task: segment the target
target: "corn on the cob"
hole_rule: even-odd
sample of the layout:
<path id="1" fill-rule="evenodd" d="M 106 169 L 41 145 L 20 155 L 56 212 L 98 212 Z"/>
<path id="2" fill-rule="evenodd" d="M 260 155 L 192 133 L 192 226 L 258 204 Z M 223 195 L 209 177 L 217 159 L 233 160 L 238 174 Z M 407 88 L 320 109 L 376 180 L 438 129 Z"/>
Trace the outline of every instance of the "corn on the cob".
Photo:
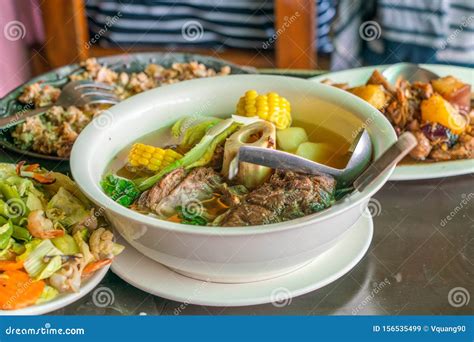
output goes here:
<path id="1" fill-rule="evenodd" d="M 237 114 L 240 115 L 249 117 L 256 116 L 273 123 L 277 129 L 283 129 L 288 128 L 291 124 L 292 119 L 291 116 L 291 107 L 288 100 L 274 92 L 271 92 L 265 95 L 259 95 L 257 91 L 253 90 L 249 90 L 239 100 L 237 107 Z"/>
<path id="2" fill-rule="evenodd" d="M 129 153 L 128 158 L 129 163 L 131 167 L 138 168 L 145 168 L 149 170 L 154 172 L 159 170 L 165 167 L 171 163 L 183 157 L 182 155 L 171 149 L 163 149 L 148 145 L 140 143 L 135 143 Z"/>

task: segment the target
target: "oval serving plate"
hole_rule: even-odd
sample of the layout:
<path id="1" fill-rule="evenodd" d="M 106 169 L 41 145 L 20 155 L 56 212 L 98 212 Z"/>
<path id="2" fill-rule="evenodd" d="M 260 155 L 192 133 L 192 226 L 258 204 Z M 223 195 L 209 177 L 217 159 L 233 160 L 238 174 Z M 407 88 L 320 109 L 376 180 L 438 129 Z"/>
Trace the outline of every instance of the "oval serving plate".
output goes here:
<path id="1" fill-rule="evenodd" d="M 201 55 L 180 53 L 134 53 L 97 58 L 98 62 L 107 65 L 115 71 L 137 72 L 142 71 L 147 64 L 154 63 L 169 67 L 173 63 L 188 63 L 192 61 L 196 61 L 216 70 L 228 65 L 231 69 L 231 74 L 245 74 L 256 73 L 256 69 L 245 67 L 241 67 L 229 62 L 215 58 Z M 27 109 L 25 105 L 17 101 L 25 86 L 33 83 L 40 82 L 61 88 L 69 81 L 68 76 L 80 72 L 84 70 L 77 64 L 74 64 L 58 68 L 49 72 L 36 77 L 14 89 L 0 100 L 0 117 L 5 117 Z M 70 159 L 57 156 L 37 153 L 33 151 L 21 149 L 14 145 L 12 138 L 10 133 L 14 126 L 0 131 L 0 146 L 11 151 L 34 158 L 59 161 Z"/>
<path id="2" fill-rule="evenodd" d="M 463 160 L 459 160 L 439 162 L 423 162 L 398 165 L 389 180 L 393 181 L 414 180 L 429 179 L 447 177 L 474 173 L 474 159 L 467 159 Z M 311 81 L 319 82 L 325 79 L 329 79 L 337 83 L 347 83 L 351 86 L 365 84 L 374 70 L 378 69 L 382 72 L 389 65 L 381 65 L 379 66 L 372 66 L 327 73 L 316 77 L 310 78 Z M 441 76 L 451 75 L 474 87 L 474 69 L 468 68 L 443 65 L 421 64 L 422 67 L 434 72 Z"/>
<path id="3" fill-rule="evenodd" d="M 103 279 L 106 275 L 111 265 L 109 265 L 97 271 L 89 278 L 82 282 L 79 292 L 73 293 L 61 294 L 52 300 L 44 303 L 27 307 L 22 309 L 14 310 L 0 310 L 0 316 L 13 315 L 17 316 L 24 315 L 41 315 L 58 310 L 77 301 L 93 290 Z"/>

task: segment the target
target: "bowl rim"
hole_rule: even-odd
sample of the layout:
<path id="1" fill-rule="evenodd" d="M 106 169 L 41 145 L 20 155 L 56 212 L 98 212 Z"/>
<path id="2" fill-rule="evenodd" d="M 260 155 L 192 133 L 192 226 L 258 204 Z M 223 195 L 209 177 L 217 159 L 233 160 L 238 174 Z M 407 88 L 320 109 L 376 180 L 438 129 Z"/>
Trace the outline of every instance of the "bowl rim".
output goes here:
<path id="1" fill-rule="evenodd" d="M 100 207 L 133 221 L 155 228 L 166 230 L 175 233 L 183 233 L 196 235 L 219 236 L 246 236 L 260 234 L 275 233 L 328 220 L 335 216 L 339 215 L 366 201 L 384 185 L 394 170 L 395 166 L 386 171 L 370 186 L 361 192 L 355 191 L 342 200 L 337 202 L 332 206 L 322 211 L 291 220 L 272 224 L 234 227 L 210 226 L 197 226 L 171 222 L 136 212 L 119 204 L 104 194 L 99 185 L 94 183 L 90 177 L 87 163 L 81 155 L 81 150 L 91 144 L 91 139 L 98 129 L 89 124 L 81 133 L 73 146 L 70 163 L 72 176 L 83 193 Z M 369 126 L 376 123 L 385 127 L 385 132 L 381 132 L 389 145 L 396 141 L 396 134 L 387 118 L 374 107 L 358 97 L 348 92 L 329 85 L 318 83 L 295 77 L 268 75 L 231 75 L 202 79 L 196 79 L 150 90 L 136 95 L 129 98 L 119 104 L 108 109 L 113 118 L 116 114 L 116 107 L 126 103 L 140 103 L 142 99 L 152 93 L 168 91 L 169 92 L 177 91 L 195 82 L 197 87 L 203 83 L 209 83 L 224 79 L 228 81 L 233 80 L 243 82 L 253 79 L 265 79 L 276 82 L 281 81 L 301 83 L 307 88 L 312 88 L 322 90 L 330 95 L 332 93 L 338 97 L 347 98 L 341 103 L 336 104 L 341 107 L 346 107 L 352 103 L 360 107 L 359 113 L 369 112 L 373 114 Z M 87 180 L 93 184 L 81 184 Z M 380 150 L 376 158 L 381 154 Z"/>

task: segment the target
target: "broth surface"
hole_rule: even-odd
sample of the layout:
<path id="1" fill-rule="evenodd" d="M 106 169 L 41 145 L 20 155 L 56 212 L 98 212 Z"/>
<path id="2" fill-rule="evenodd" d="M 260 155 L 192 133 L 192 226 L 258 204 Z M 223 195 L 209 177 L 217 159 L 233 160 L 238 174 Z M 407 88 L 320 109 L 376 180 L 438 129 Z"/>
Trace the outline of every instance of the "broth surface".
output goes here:
<path id="1" fill-rule="evenodd" d="M 347 153 L 350 146 L 351 142 L 347 141 L 344 137 L 333 131 L 319 125 L 315 123 L 310 123 L 298 120 L 294 120 L 291 127 L 299 127 L 304 128 L 308 136 L 309 142 L 320 143 L 328 143 L 334 149 L 334 153 L 332 157 L 324 163 L 330 166 L 336 168 L 343 168 L 346 166 L 350 156 Z"/>
<path id="2" fill-rule="evenodd" d="M 342 169 L 346 166 L 350 156 L 347 153 L 351 143 L 343 137 L 337 133 L 321 126 L 315 123 L 310 123 L 298 120 L 294 120 L 292 127 L 299 127 L 304 128 L 307 133 L 310 142 L 319 143 L 328 143 L 334 150 L 334 155 L 324 163 L 329 166 Z M 158 147 L 163 147 L 173 145 L 177 143 L 170 133 L 170 127 L 163 127 L 142 137 L 133 142 L 128 145 L 114 157 L 107 169 L 108 172 L 117 173 L 117 175 L 130 179 L 134 179 L 147 174 L 137 175 L 137 173 L 131 172 L 125 167 L 128 153 L 132 145 L 137 142 L 152 145 Z"/>

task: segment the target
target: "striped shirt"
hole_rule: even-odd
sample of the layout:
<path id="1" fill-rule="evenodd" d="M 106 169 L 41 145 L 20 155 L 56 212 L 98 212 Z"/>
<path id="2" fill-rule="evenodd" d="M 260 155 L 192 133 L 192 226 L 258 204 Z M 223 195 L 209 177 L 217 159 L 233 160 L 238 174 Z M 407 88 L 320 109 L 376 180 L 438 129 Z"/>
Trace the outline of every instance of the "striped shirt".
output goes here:
<path id="1" fill-rule="evenodd" d="M 468 0 L 339 0 L 337 11 L 337 18 L 333 25 L 333 39 L 334 51 L 332 55 L 332 69 L 343 69 L 360 66 L 364 64 L 389 64 L 404 61 L 419 63 L 432 63 L 449 64 L 474 67 L 474 1 Z"/>
<path id="2" fill-rule="evenodd" d="M 98 44 L 102 46 L 109 46 L 118 45 L 124 47 L 143 46 L 192 47 L 231 48 L 256 49 L 273 48 L 272 37 L 275 33 L 274 22 L 274 2 L 267 0 L 235 0 L 231 1 L 217 0 L 165 0 L 161 1 L 153 0 L 88 0 L 86 4 L 91 40 L 91 44 Z M 332 45 L 329 38 L 330 24 L 335 14 L 335 0 L 316 0 L 318 12 L 317 25 L 317 45 L 318 51 L 328 53 L 332 51 Z"/>

